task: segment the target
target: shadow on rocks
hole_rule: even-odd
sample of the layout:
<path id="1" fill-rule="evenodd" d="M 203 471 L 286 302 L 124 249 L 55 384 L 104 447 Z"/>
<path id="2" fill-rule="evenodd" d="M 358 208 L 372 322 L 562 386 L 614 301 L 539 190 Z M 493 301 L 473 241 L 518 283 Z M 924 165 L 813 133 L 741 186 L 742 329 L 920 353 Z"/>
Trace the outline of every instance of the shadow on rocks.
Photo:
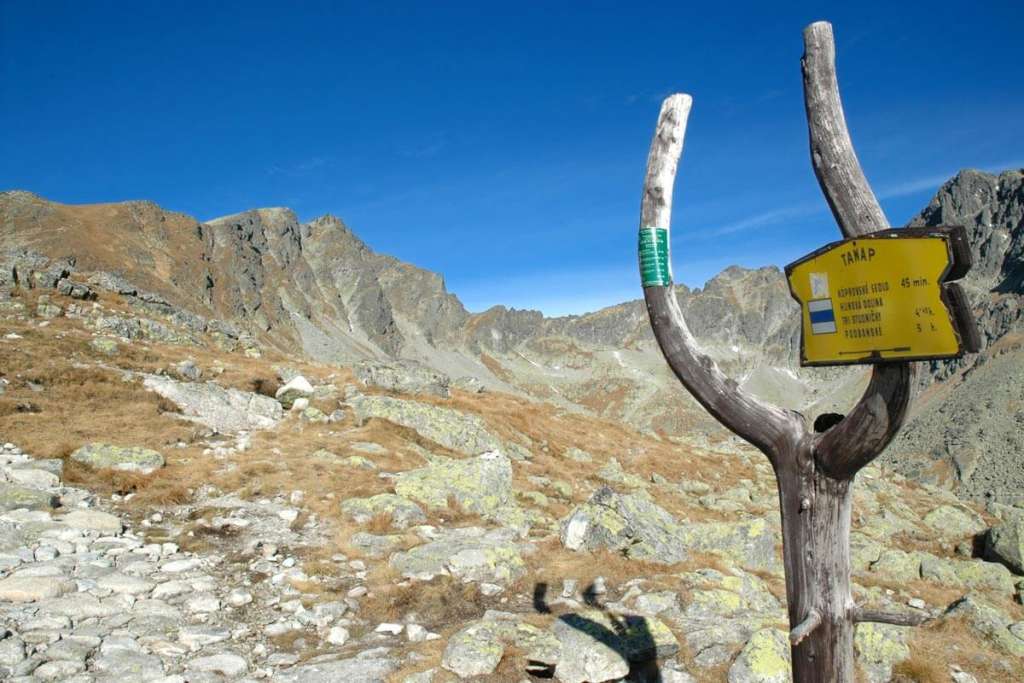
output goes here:
<path id="1" fill-rule="evenodd" d="M 602 612 L 612 627 L 576 613 L 561 614 L 558 619 L 571 627 L 584 633 L 613 650 L 629 663 L 630 670 L 626 680 L 636 683 L 662 683 L 663 679 L 657 663 L 657 650 L 655 640 L 649 629 L 646 617 L 638 615 L 622 615 L 613 613 L 600 603 L 598 594 L 593 583 L 584 589 L 582 597 L 585 604 Z M 552 611 L 546 600 L 548 585 L 542 582 L 535 584 L 533 594 L 533 605 L 536 612 L 549 615 Z M 553 678 L 555 666 L 549 664 L 530 660 L 527 671 L 532 675 L 541 678 Z"/>

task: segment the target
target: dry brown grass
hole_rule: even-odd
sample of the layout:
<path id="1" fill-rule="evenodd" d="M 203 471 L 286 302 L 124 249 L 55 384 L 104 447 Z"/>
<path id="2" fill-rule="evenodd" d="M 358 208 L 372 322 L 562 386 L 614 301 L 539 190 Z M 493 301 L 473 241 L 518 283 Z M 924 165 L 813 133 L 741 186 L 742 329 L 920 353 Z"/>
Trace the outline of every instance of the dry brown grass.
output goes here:
<path id="1" fill-rule="evenodd" d="M 909 644 L 911 655 L 908 659 L 894 667 L 894 680 L 903 683 L 946 683 L 950 680 L 949 673 L 952 665 L 958 665 L 975 676 L 979 681 L 1012 683 L 1021 679 L 1013 672 L 1012 658 L 992 649 L 977 636 L 961 618 L 944 618 L 913 630 Z"/>
<path id="2" fill-rule="evenodd" d="M 488 608 L 493 606 L 492 602 L 481 594 L 477 585 L 473 583 L 465 583 L 449 576 L 439 576 L 430 581 L 422 582 L 415 581 L 383 582 L 363 601 L 360 612 L 379 620 L 397 620 L 414 613 L 419 623 L 433 630 L 481 617 Z"/>

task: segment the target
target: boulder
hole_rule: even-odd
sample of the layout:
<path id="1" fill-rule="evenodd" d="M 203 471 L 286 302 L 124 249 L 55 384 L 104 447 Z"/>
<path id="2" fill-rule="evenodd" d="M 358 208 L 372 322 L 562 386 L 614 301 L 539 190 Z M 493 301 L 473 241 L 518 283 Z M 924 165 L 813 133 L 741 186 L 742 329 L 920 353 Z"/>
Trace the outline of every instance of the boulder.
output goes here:
<path id="1" fill-rule="evenodd" d="M 892 679 L 893 667 L 910 656 L 910 649 L 907 643 L 908 635 L 912 628 L 873 623 L 861 623 L 856 626 L 854 646 L 857 659 L 868 683 L 887 683 Z"/>
<path id="2" fill-rule="evenodd" d="M 81 447 L 72 453 L 71 459 L 95 469 L 112 469 L 149 474 L 164 466 L 165 462 L 164 456 L 158 452 L 150 449 L 139 447 L 125 447 L 101 443 L 91 443 Z"/>
<path id="3" fill-rule="evenodd" d="M 949 505 L 943 505 L 927 513 L 923 519 L 924 523 L 944 537 L 953 538 L 972 537 L 985 531 L 987 526 L 981 516 L 973 511 L 959 506 Z"/>
<path id="4" fill-rule="evenodd" d="M 449 398 L 450 377 L 415 361 L 407 360 L 371 361 L 358 362 L 353 369 L 355 376 L 366 386 L 407 394 L 424 394 L 437 396 L 443 398 Z"/>
<path id="5" fill-rule="evenodd" d="M 555 677 L 564 683 L 599 683 L 621 679 L 629 673 L 630 666 L 614 633 L 609 634 L 595 626 L 587 627 L 584 623 L 585 617 L 576 617 L 569 615 L 564 619 L 556 620 L 552 629 L 561 646 L 561 654 L 555 669 Z"/>
<path id="6" fill-rule="evenodd" d="M 176 404 L 181 412 L 183 418 L 202 424 L 221 433 L 273 428 L 283 417 L 282 406 L 278 401 L 259 394 L 224 388 L 212 382 L 201 383 L 181 382 L 166 377 L 147 376 L 143 383 L 146 387 Z"/>
<path id="7" fill-rule="evenodd" d="M 434 508 L 444 508 L 451 497 L 463 510 L 493 517 L 513 502 L 511 461 L 500 452 L 495 451 L 482 454 L 478 457 L 459 460 L 438 457 L 428 466 L 399 474 L 394 490 L 399 495 Z"/>
<path id="8" fill-rule="evenodd" d="M 522 555 L 522 548 L 516 540 L 514 532 L 506 529 L 485 530 L 478 527 L 466 527 L 442 531 L 436 539 L 407 551 L 393 554 L 389 564 L 404 577 L 427 581 L 439 575 L 450 575 L 463 580 L 502 584 L 507 584 L 526 573 L 526 565 Z"/>
<path id="9" fill-rule="evenodd" d="M 985 543 L 986 555 L 991 559 L 1002 563 L 1018 574 L 1024 574 L 1024 513 L 1007 515 L 1004 521 L 988 531 Z"/>
<path id="10" fill-rule="evenodd" d="M 442 667 L 462 678 L 492 674 L 503 657 L 507 645 L 516 648 L 527 661 L 542 664 L 555 664 L 560 653 L 560 644 L 552 634 L 518 618 L 512 614 L 502 612 L 488 611 L 483 618 L 468 624 L 450 637 L 442 656 Z"/>
<path id="11" fill-rule="evenodd" d="M 729 683 L 786 683 L 792 680 L 790 658 L 790 648 L 786 632 L 776 629 L 762 629 L 753 634 L 729 669 L 727 679 Z"/>
<path id="12" fill-rule="evenodd" d="M 732 563 L 745 567 L 758 569 L 775 570 L 781 568 L 781 559 L 776 549 L 776 534 L 772 526 L 763 518 L 734 522 L 710 522 L 685 525 L 682 540 L 690 550 L 715 554 L 723 557 Z"/>
<path id="13" fill-rule="evenodd" d="M 36 489 L 0 482 L 0 512 L 4 512 L 23 508 L 31 510 L 48 510 L 59 506 L 59 499 L 56 494 Z"/>
<path id="14" fill-rule="evenodd" d="M 683 561 L 688 556 L 682 540 L 683 529 L 674 517 L 647 497 L 639 494 L 620 495 L 608 487 L 602 487 L 584 504 L 576 508 L 561 524 L 560 536 L 563 546 L 570 550 L 592 550 L 603 548 L 623 552 L 627 557 L 671 564 Z"/>
<path id="15" fill-rule="evenodd" d="M 285 408 L 290 408 L 296 399 L 303 398 L 307 399 L 314 395 L 314 388 L 306 378 L 301 375 L 297 375 L 282 386 L 275 393 L 275 397 L 281 404 Z"/>
<path id="16" fill-rule="evenodd" d="M 1013 620 L 1006 614 L 973 594 L 969 594 L 951 606 L 947 612 L 947 616 L 964 618 L 972 630 L 984 638 L 1001 651 L 1019 657 L 1024 657 L 1024 640 L 1011 629 L 1014 625 Z"/>
<path id="17" fill-rule="evenodd" d="M 472 376 L 461 376 L 451 381 L 451 388 L 457 389 L 469 393 L 482 393 L 487 389 L 481 380 Z"/>
<path id="18" fill-rule="evenodd" d="M 440 445 L 462 454 L 474 456 L 486 452 L 500 450 L 502 446 L 501 440 L 490 431 L 480 417 L 448 408 L 385 396 L 372 396 L 356 395 L 348 402 L 360 423 L 371 418 L 383 419 L 415 431 L 424 437 Z"/>
<path id="19" fill-rule="evenodd" d="M 96 531 L 102 534 L 120 534 L 123 527 L 121 519 L 115 515 L 95 510 L 79 509 L 66 514 L 61 521 L 72 528 Z"/>
<path id="20" fill-rule="evenodd" d="M 752 574 L 736 569 L 726 572 L 708 568 L 681 575 L 682 582 L 691 596 L 683 611 L 667 608 L 658 615 L 672 621 L 683 633 L 696 665 L 703 667 L 715 667 L 732 659 L 738 650 L 756 631 L 787 621 L 785 611 L 763 580 Z"/>
<path id="21" fill-rule="evenodd" d="M 343 501 L 341 505 L 342 511 L 358 523 L 367 523 L 380 514 L 390 517 L 392 527 L 401 529 L 426 522 L 426 516 L 421 508 L 415 503 L 410 500 L 398 495 L 385 493 L 366 498 L 353 498 Z"/>
<path id="22" fill-rule="evenodd" d="M 58 597 L 75 590 L 75 583 L 60 575 L 55 576 L 15 576 L 0 580 L 0 601 L 7 602 L 34 602 Z"/>
<path id="23" fill-rule="evenodd" d="M 174 372 L 181 380 L 195 382 L 202 378 L 202 371 L 193 359 L 187 359 L 174 365 Z"/>

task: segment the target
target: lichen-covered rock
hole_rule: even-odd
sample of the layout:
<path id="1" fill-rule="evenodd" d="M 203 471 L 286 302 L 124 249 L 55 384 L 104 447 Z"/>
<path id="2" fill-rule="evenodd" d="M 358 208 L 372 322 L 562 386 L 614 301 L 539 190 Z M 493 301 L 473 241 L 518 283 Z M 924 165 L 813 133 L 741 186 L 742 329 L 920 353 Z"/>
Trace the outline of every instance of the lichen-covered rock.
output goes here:
<path id="1" fill-rule="evenodd" d="M 552 629 L 561 646 L 561 654 L 555 668 L 555 677 L 563 683 L 601 683 L 620 679 L 629 673 L 630 666 L 614 632 L 584 623 L 587 618 L 574 615 L 556 620 Z"/>
<path id="2" fill-rule="evenodd" d="M 927 513 L 923 519 L 926 525 L 943 536 L 952 538 L 969 537 L 982 533 L 988 527 L 980 515 L 963 507 L 951 505 L 943 505 Z"/>
<path id="3" fill-rule="evenodd" d="M 605 610 L 587 610 L 582 612 L 561 615 L 555 622 L 552 629 L 560 644 L 561 653 L 555 668 L 555 677 L 562 681 L 571 682 L 616 680 L 629 670 L 629 662 L 649 661 L 674 656 L 679 650 L 678 642 L 670 630 L 660 621 L 651 617 L 613 614 Z"/>
<path id="4" fill-rule="evenodd" d="M 201 383 L 183 382 L 160 376 L 146 376 L 144 386 L 176 404 L 181 411 L 184 418 L 197 422 L 222 433 L 273 428 L 283 417 L 283 410 L 279 402 L 266 396 L 222 387 L 212 382 Z"/>
<path id="5" fill-rule="evenodd" d="M 669 609 L 659 615 L 673 622 L 683 633 L 696 665 L 704 667 L 717 666 L 732 659 L 738 649 L 758 630 L 785 621 L 785 612 L 764 581 L 755 575 L 736 569 L 727 574 L 713 569 L 704 569 L 681 576 L 684 585 L 689 590 L 690 598 L 682 611 Z"/>
<path id="6" fill-rule="evenodd" d="M 777 629 L 762 629 L 753 634 L 730 668 L 728 674 L 728 683 L 786 683 L 791 680 L 790 649 L 786 633 Z"/>
<path id="7" fill-rule="evenodd" d="M 623 485 L 632 488 L 644 488 L 648 485 L 642 478 L 628 473 L 623 469 L 619 461 L 613 457 L 601 468 L 597 471 L 597 476 L 606 481 Z"/>
<path id="8" fill-rule="evenodd" d="M 737 565 L 752 568 L 774 570 L 780 568 L 780 559 L 776 550 L 776 536 L 772 528 L 764 518 L 734 522 L 710 522 L 686 525 L 683 534 L 683 541 L 691 550 L 719 555 Z"/>
<path id="9" fill-rule="evenodd" d="M 116 355 L 119 349 L 117 342 L 113 339 L 105 337 L 97 337 L 89 340 L 89 346 L 94 350 L 105 355 Z"/>
<path id="10" fill-rule="evenodd" d="M 367 523 L 377 516 L 386 514 L 391 520 L 391 525 L 396 528 L 403 529 L 413 525 L 426 522 L 426 516 L 421 508 L 415 503 L 410 500 L 398 495 L 385 493 L 365 498 L 353 498 L 342 501 L 341 510 L 359 523 Z"/>
<path id="11" fill-rule="evenodd" d="M 451 381 L 451 387 L 469 393 L 483 393 L 486 389 L 484 384 L 479 378 L 471 376 L 461 376 Z"/>
<path id="12" fill-rule="evenodd" d="M 519 578 L 527 571 L 520 544 L 516 541 L 514 532 L 504 529 L 487 531 L 478 527 L 467 527 L 443 531 L 437 538 L 407 551 L 394 554 L 390 560 L 390 566 L 407 578 L 427 580 L 440 575 L 450 575 L 463 580 L 503 584 Z"/>
<path id="13" fill-rule="evenodd" d="M 435 406 L 424 403 L 383 396 L 370 396 L 356 395 L 349 402 L 360 422 L 372 418 L 383 419 L 411 429 L 428 439 L 454 451 L 473 456 L 486 452 L 500 450 L 502 446 L 501 440 L 490 432 L 481 418 L 449 408 Z"/>
<path id="14" fill-rule="evenodd" d="M 910 656 L 910 650 L 907 643 L 908 628 L 884 624 L 862 623 L 856 626 L 854 644 L 857 660 L 869 683 L 887 683 L 891 680 L 893 667 Z"/>
<path id="15" fill-rule="evenodd" d="M 446 506 L 450 497 L 465 510 L 492 517 L 513 503 L 511 461 L 499 451 L 483 453 L 478 457 L 461 460 L 437 458 L 428 466 L 403 473 L 399 477 L 394 488 L 398 495 L 417 501 L 434 508 L 442 508 Z"/>
<path id="16" fill-rule="evenodd" d="M 872 571 L 881 571 L 902 581 L 908 581 L 919 578 L 945 586 L 956 587 L 962 586 L 973 589 L 990 590 L 1006 594 L 1012 594 L 1014 590 L 1013 577 L 1007 568 L 999 564 L 976 559 L 972 560 L 954 560 L 938 557 L 925 552 L 903 553 L 899 551 L 886 551 L 881 557 L 879 561 L 872 566 Z"/>
<path id="17" fill-rule="evenodd" d="M 620 494 L 607 487 L 602 487 L 583 505 L 575 509 L 561 524 L 561 542 L 569 550 L 605 548 L 625 553 L 628 557 L 666 563 L 675 563 L 685 560 L 690 551 L 708 552 L 721 555 L 736 564 L 767 569 L 777 565 L 774 534 L 766 521 L 759 519 L 736 522 L 714 522 L 694 524 L 682 524 L 644 493 Z"/>
<path id="18" fill-rule="evenodd" d="M 560 653 L 560 644 L 553 635 L 508 613 L 489 611 L 479 620 L 472 622 L 450 637 L 442 657 L 442 666 L 462 678 L 487 675 L 493 672 L 504 655 L 506 646 L 514 646 L 527 661 L 549 664 L 555 664 Z"/>
<path id="19" fill-rule="evenodd" d="M 31 510 L 45 510 L 56 508 L 59 504 L 59 499 L 56 494 L 41 490 L 0 482 L 0 511 L 7 511 L 23 508 Z"/>
<path id="20" fill-rule="evenodd" d="M 990 529 L 986 537 L 986 555 L 992 559 L 1003 563 L 1018 574 L 1024 574 L 1024 512 L 1010 515 L 1003 522 Z"/>
<path id="21" fill-rule="evenodd" d="M 492 674 L 503 657 L 505 648 L 498 634 L 488 628 L 488 623 L 472 623 L 451 636 L 444 651 L 441 662 L 442 667 L 462 678 Z"/>
<path id="22" fill-rule="evenodd" d="M 112 469 L 149 474 L 164 466 L 165 462 L 164 456 L 158 452 L 150 449 L 139 447 L 126 447 L 100 443 L 91 443 L 81 447 L 71 454 L 71 459 L 94 469 Z"/>
<path id="23" fill-rule="evenodd" d="M 349 540 L 349 544 L 360 551 L 365 557 L 378 558 L 386 556 L 402 545 L 403 539 L 401 535 L 392 534 L 386 535 L 380 535 L 363 532 L 359 532 L 352 534 Z"/>
<path id="24" fill-rule="evenodd" d="M 364 385 L 407 394 L 426 394 L 445 398 L 449 397 L 450 377 L 415 361 L 407 360 L 390 360 L 388 361 L 363 361 L 356 364 L 353 369 L 355 375 Z"/>
<path id="25" fill-rule="evenodd" d="M 920 578 L 922 554 L 917 552 L 906 552 L 896 549 L 884 550 L 878 560 L 872 563 L 870 568 L 872 572 L 880 573 L 903 584 Z"/>
<path id="26" fill-rule="evenodd" d="M 963 598 L 951 607 L 947 612 L 948 617 L 963 617 L 972 629 L 1002 651 L 1018 657 L 1024 657 L 1024 640 L 1013 632 L 1011 628 L 1014 624 L 1013 620 L 1006 614 L 977 596 L 972 594 Z"/>
<path id="27" fill-rule="evenodd" d="M 604 548 L 625 553 L 628 557 L 671 564 L 683 561 L 687 557 L 682 528 L 674 517 L 646 496 L 639 494 L 619 494 L 608 487 L 602 487 L 583 505 L 578 507 L 562 521 L 560 536 L 563 546 L 570 550 L 592 550 Z"/>

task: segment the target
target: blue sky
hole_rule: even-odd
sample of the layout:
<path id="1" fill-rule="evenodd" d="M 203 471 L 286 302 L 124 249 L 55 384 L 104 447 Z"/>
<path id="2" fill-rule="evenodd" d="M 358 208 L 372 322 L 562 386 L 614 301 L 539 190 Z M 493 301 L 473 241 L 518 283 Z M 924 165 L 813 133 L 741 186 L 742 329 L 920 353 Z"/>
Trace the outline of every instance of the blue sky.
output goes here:
<path id="1" fill-rule="evenodd" d="M 839 236 L 809 166 L 800 77 L 801 28 L 817 19 L 833 21 L 837 38 L 839 78 L 847 116 L 861 161 L 894 226 L 902 224 L 925 205 L 941 182 L 962 167 L 997 169 L 1024 166 L 1024 71 L 1019 67 L 1024 8 L 1020 2 L 959 2 L 763 3 L 537 2 L 499 3 L 20 2 L 0 1 L 0 189 L 22 188 L 68 204 L 144 198 L 203 219 L 261 206 L 290 206 L 305 220 L 328 212 L 340 216 L 375 249 L 444 274 L 449 287 L 474 311 L 499 303 L 554 314 L 580 312 L 640 296 L 635 250 L 640 184 L 661 97 L 678 90 L 695 96 L 676 194 L 673 248 L 675 279 L 697 287 L 726 265 L 783 264 Z"/>

